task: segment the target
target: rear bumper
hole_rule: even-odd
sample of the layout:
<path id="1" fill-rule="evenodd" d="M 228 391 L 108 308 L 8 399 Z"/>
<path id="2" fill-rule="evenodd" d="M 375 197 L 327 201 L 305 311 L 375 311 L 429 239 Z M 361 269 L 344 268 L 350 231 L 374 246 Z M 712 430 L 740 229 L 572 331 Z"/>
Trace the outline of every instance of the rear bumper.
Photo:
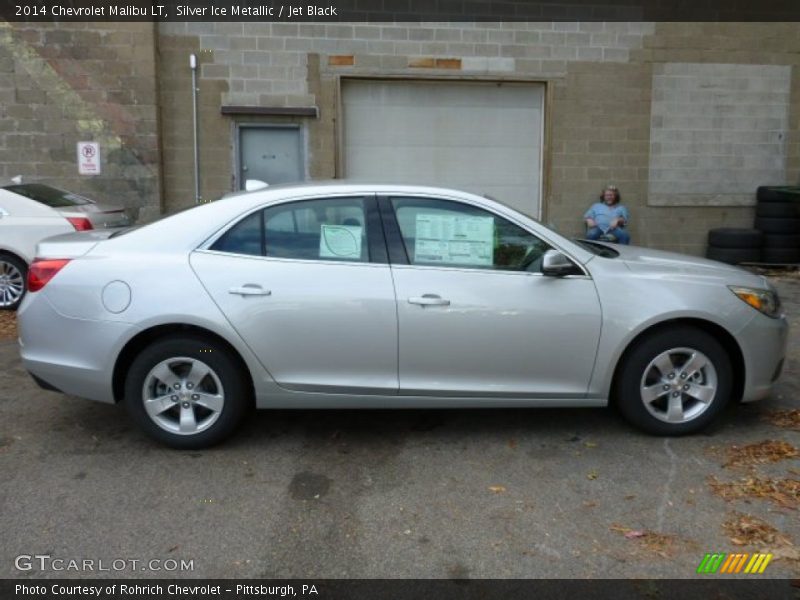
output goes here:
<path id="1" fill-rule="evenodd" d="M 746 374 L 744 392 L 742 398 L 742 402 L 751 402 L 764 399 L 769 396 L 782 368 L 786 353 L 789 327 L 786 318 L 772 319 L 758 313 L 738 334 L 740 345 L 743 350 Z"/>
<path id="2" fill-rule="evenodd" d="M 134 326 L 126 323 L 71 318 L 57 312 L 42 292 L 26 296 L 18 312 L 20 353 L 24 367 L 42 387 L 54 389 L 63 393 L 106 403 L 114 403 L 112 383 L 114 360 L 124 340 L 131 336 Z"/>

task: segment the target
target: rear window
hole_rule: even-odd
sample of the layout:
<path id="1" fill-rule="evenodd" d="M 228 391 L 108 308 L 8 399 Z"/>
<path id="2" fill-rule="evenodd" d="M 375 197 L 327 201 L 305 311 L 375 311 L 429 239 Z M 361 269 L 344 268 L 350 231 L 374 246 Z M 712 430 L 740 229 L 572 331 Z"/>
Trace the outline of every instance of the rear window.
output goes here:
<path id="1" fill-rule="evenodd" d="M 52 208 L 59 208 L 84 205 L 89 204 L 93 204 L 93 201 L 82 196 L 42 184 L 21 184 L 15 185 L 5 186 L 4 189 L 31 199 Z"/>

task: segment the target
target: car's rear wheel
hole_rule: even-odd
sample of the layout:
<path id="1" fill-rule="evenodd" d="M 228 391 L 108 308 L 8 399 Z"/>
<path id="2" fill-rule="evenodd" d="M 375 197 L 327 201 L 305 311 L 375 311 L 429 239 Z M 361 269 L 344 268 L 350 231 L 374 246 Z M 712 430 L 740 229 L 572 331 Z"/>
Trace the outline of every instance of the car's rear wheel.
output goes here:
<path id="1" fill-rule="evenodd" d="M 726 351 L 714 337 L 703 331 L 689 326 L 656 332 L 639 342 L 627 355 L 620 369 L 616 399 L 619 409 L 630 423 L 650 433 L 658 435 L 681 435 L 696 432 L 710 423 L 723 409 L 730 399 L 732 387 L 732 371 L 730 359 Z"/>
<path id="2" fill-rule="evenodd" d="M 0 254 L 0 309 L 5 310 L 14 310 L 19 306 L 26 292 L 26 287 L 27 267 L 24 261 L 14 256 L 7 254 Z"/>
<path id="3" fill-rule="evenodd" d="M 186 449 L 197 449 L 212 446 L 229 437 L 242 420 L 250 401 L 247 379 L 228 350 L 219 344 L 188 336 L 158 340 L 146 348 L 134 359 L 125 382 L 125 403 L 131 415 L 150 436 L 172 447 Z"/>

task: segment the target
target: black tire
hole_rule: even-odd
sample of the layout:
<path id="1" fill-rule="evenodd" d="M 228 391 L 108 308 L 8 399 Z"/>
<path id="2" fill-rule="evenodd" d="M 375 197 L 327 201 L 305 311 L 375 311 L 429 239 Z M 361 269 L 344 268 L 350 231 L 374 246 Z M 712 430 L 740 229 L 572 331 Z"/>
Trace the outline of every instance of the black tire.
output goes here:
<path id="1" fill-rule="evenodd" d="M 759 202 L 756 207 L 756 217 L 777 218 L 800 218 L 800 197 L 798 200 L 793 202 Z"/>
<path id="2" fill-rule="evenodd" d="M 21 303 L 27 291 L 27 264 L 21 259 L 14 255 L 4 253 L 0 253 L 0 310 L 16 310 Z M 21 285 L 21 293 L 18 291 Z"/>
<path id="3" fill-rule="evenodd" d="M 794 186 L 761 186 L 757 188 L 756 196 L 759 203 L 788 202 L 796 202 L 800 201 L 800 187 Z"/>
<path id="4" fill-rule="evenodd" d="M 730 228 L 717 228 L 709 231 L 708 236 L 708 241 L 709 245 L 719 248 L 732 248 L 737 249 L 760 248 L 762 244 L 763 233 L 756 229 Z"/>
<path id="5" fill-rule="evenodd" d="M 746 262 L 760 262 L 761 258 L 761 249 L 755 248 L 719 248 L 712 246 L 708 246 L 706 256 L 710 259 L 734 265 Z"/>
<path id="6" fill-rule="evenodd" d="M 124 402 L 129 413 L 149 436 L 169 446 L 181 449 L 202 449 L 220 443 L 232 434 L 252 405 L 251 392 L 247 384 L 248 378 L 226 348 L 215 342 L 208 342 L 199 337 L 187 335 L 160 339 L 148 346 L 133 360 L 125 381 Z M 169 397 L 180 400 L 161 413 L 162 422 L 179 421 L 183 402 L 187 403 L 198 425 L 215 413 L 193 403 L 194 394 L 188 390 L 222 393 L 224 401 L 216 419 L 205 428 L 195 433 L 185 434 L 169 431 L 156 423 L 145 408 L 145 384 L 152 369 L 161 363 L 171 359 L 177 359 L 170 367 L 170 379 L 174 373 L 176 383 L 182 383 L 182 390 Z M 184 367 L 179 358 L 187 358 L 201 363 L 211 370 L 211 374 L 199 380 L 196 387 L 186 385 Z M 166 396 L 173 392 L 156 383 L 155 395 Z M 222 389 L 217 385 L 214 375 Z"/>
<path id="7" fill-rule="evenodd" d="M 733 375 L 730 358 L 724 348 L 712 335 L 690 326 L 680 326 L 656 331 L 637 342 L 626 354 L 618 372 L 615 388 L 615 403 L 628 422 L 642 430 L 655 435 L 682 435 L 694 433 L 702 429 L 715 419 L 730 401 Z M 706 356 L 716 375 L 716 390 L 708 403 L 701 402 L 679 391 L 686 421 L 671 423 L 660 419 L 648 410 L 642 397 L 642 384 L 658 386 L 661 391 L 660 370 L 648 367 L 655 358 L 670 350 L 686 348 L 699 352 Z M 676 353 L 677 367 L 673 368 L 674 377 L 668 379 L 664 373 L 664 385 L 669 385 L 671 390 L 650 404 L 654 412 L 666 416 L 669 397 L 689 381 L 693 386 L 711 384 L 710 373 L 706 368 L 701 379 L 694 381 L 682 379 L 679 367 L 687 354 Z M 677 388 L 672 388 L 672 381 L 678 381 Z M 695 417 L 691 416 L 691 411 L 699 411 Z"/>
<path id="8" fill-rule="evenodd" d="M 772 248 L 793 249 L 800 248 L 800 234 L 769 234 L 764 236 L 763 249 Z"/>
<path id="9" fill-rule="evenodd" d="M 762 252 L 762 257 L 761 262 L 769 264 L 789 264 L 800 263 L 800 249 L 796 248 L 765 248 Z"/>
<path id="10" fill-rule="evenodd" d="M 800 218 L 779 218 L 757 217 L 755 221 L 755 228 L 762 231 L 767 234 L 795 234 L 800 233 Z"/>

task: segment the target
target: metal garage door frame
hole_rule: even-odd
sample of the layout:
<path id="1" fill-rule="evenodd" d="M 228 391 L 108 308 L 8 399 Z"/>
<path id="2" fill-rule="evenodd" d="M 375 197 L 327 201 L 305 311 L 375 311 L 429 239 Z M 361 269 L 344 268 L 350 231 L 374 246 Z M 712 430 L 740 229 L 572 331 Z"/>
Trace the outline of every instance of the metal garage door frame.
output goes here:
<path id="1" fill-rule="evenodd" d="M 532 84 L 544 85 L 541 131 L 541 146 L 539 170 L 539 208 L 537 218 L 541 221 L 546 220 L 549 201 L 551 179 L 550 175 L 551 155 L 551 146 L 550 133 L 553 80 L 537 78 L 535 79 L 519 77 L 466 77 L 462 74 L 449 76 L 439 75 L 379 74 L 349 74 L 336 76 L 335 89 L 336 122 L 335 131 L 335 178 L 342 178 L 346 172 L 344 153 L 344 130 L 343 83 L 350 80 L 365 81 L 401 81 L 427 83 L 441 82 L 450 83 L 487 83 Z"/>

